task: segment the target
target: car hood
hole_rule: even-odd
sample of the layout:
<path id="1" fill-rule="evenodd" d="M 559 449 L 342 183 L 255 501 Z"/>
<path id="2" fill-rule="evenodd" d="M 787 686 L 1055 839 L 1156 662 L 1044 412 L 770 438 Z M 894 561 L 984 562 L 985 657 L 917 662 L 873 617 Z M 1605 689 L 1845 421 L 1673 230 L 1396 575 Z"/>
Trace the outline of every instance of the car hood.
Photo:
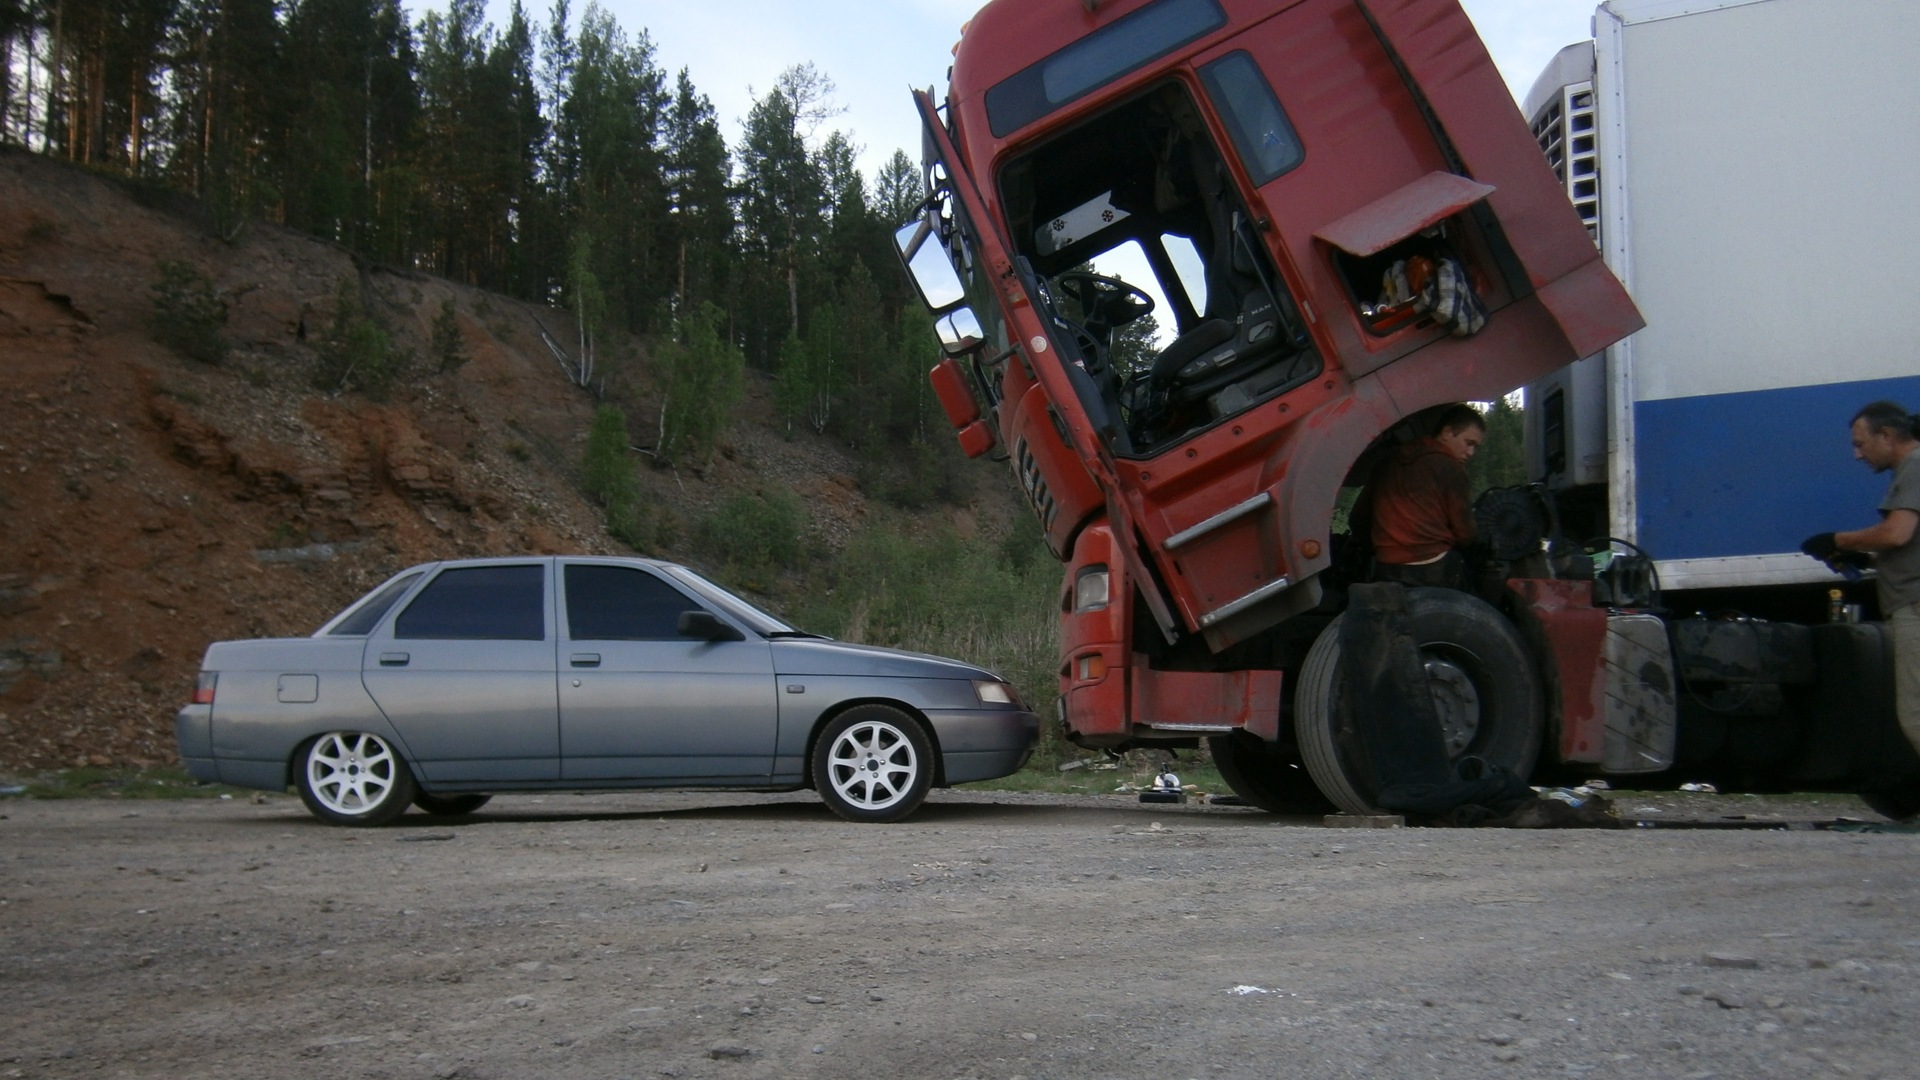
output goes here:
<path id="1" fill-rule="evenodd" d="M 956 660 L 886 648 L 821 639 L 779 639 L 772 642 L 773 661 L 777 675 L 835 675 L 999 680 L 999 676 L 985 669 Z"/>

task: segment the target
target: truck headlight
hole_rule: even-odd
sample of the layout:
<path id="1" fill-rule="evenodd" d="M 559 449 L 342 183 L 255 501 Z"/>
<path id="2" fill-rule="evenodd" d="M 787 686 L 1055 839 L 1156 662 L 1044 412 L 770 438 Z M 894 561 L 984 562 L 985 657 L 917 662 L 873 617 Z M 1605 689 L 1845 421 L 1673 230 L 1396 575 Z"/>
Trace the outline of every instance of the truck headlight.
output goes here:
<path id="1" fill-rule="evenodd" d="M 1105 565 L 1097 565 L 1083 569 L 1076 578 L 1074 584 L 1074 609 L 1076 613 L 1101 609 L 1107 607 L 1110 601 L 1110 573 Z"/>

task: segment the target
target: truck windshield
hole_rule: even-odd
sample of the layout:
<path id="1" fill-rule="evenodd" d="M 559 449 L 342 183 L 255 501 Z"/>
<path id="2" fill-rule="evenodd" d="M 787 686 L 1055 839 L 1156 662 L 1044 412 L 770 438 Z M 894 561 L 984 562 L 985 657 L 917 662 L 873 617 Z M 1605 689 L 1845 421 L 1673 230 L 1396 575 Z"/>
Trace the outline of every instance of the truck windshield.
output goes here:
<path id="1" fill-rule="evenodd" d="M 1119 456 L 1149 456 L 1314 376 L 1323 367 L 1291 296 L 1259 239 L 1228 167 L 1185 83 L 1170 80 L 1007 161 L 997 182 L 1019 263 L 1041 310 L 1050 318 L 1062 359 L 1086 374 L 1091 413 L 1107 418 L 1099 428 Z M 1273 101 L 1262 126 L 1275 131 L 1285 118 Z M 1271 163 L 1283 169 L 1299 159 L 1296 149 Z"/>

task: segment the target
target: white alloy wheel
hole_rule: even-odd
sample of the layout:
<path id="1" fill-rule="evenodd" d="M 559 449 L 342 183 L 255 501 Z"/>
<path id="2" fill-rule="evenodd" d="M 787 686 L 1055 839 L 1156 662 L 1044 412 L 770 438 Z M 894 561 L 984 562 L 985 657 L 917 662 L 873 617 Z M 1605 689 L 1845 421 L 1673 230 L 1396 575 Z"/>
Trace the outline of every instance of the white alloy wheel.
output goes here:
<path id="1" fill-rule="evenodd" d="M 336 824 L 379 825 L 397 818 L 413 800 L 415 786 L 410 771 L 393 747 L 378 735 L 362 732 L 335 732 L 318 736 L 301 756 L 298 784 L 303 800 L 315 815 Z"/>
<path id="2" fill-rule="evenodd" d="M 853 709 L 833 720 L 822 733 L 815 752 L 815 782 L 825 802 L 840 816 L 855 821 L 896 821 L 917 809 L 931 783 L 931 748 L 918 723 L 898 710 L 886 706 L 872 705 Z"/>

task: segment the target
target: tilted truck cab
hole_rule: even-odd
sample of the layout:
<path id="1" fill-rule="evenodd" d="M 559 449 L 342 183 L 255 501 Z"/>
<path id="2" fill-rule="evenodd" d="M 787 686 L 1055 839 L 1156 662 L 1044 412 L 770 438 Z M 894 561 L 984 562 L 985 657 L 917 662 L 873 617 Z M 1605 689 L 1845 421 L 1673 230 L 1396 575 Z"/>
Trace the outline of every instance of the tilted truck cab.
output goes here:
<path id="1" fill-rule="evenodd" d="M 957 44 L 946 101 L 915 93 L 925 129 L 928 201 L 896 236 L 903 262 L 935 314 L 946 353 L 932 379 L 965 450 L 1009 461 L 1066 572 L 1062 589 L 1061 713 L 1068 735 L 1085 746 L 1186 745 L 1208 736 L 1236 790 L 1273 810 L 1303 792 L 1301 743 L 1319 740 L 1323 767 L 1343 770 L 1333 703 L 1303 679 L 1353 574 L 1332 526 L 1339 489 L 1360 481 L 1375 449 L 1452 402 L 1494 399 L 1631 335 L 1642 319 L 1582 225 L 1464 13 L 1454 0 L 994 0 L 976 15 Z M 1463 753 L 1485 750 L 1496 727 L 1523 726 L 1551 760 L 1602 763 L 1626 744 L 1606 731 L 1608 672 L 1631 636 L 1594 607 L 1591 583 L 1554 581 L 1535 545 L 1508 555 L 1507 586 L 1474 619 L 1526 658 L 1517 716 L 1494 716 L 1498 671 L 1455 657 L 1458 691 L 1443 711 Z"/>

